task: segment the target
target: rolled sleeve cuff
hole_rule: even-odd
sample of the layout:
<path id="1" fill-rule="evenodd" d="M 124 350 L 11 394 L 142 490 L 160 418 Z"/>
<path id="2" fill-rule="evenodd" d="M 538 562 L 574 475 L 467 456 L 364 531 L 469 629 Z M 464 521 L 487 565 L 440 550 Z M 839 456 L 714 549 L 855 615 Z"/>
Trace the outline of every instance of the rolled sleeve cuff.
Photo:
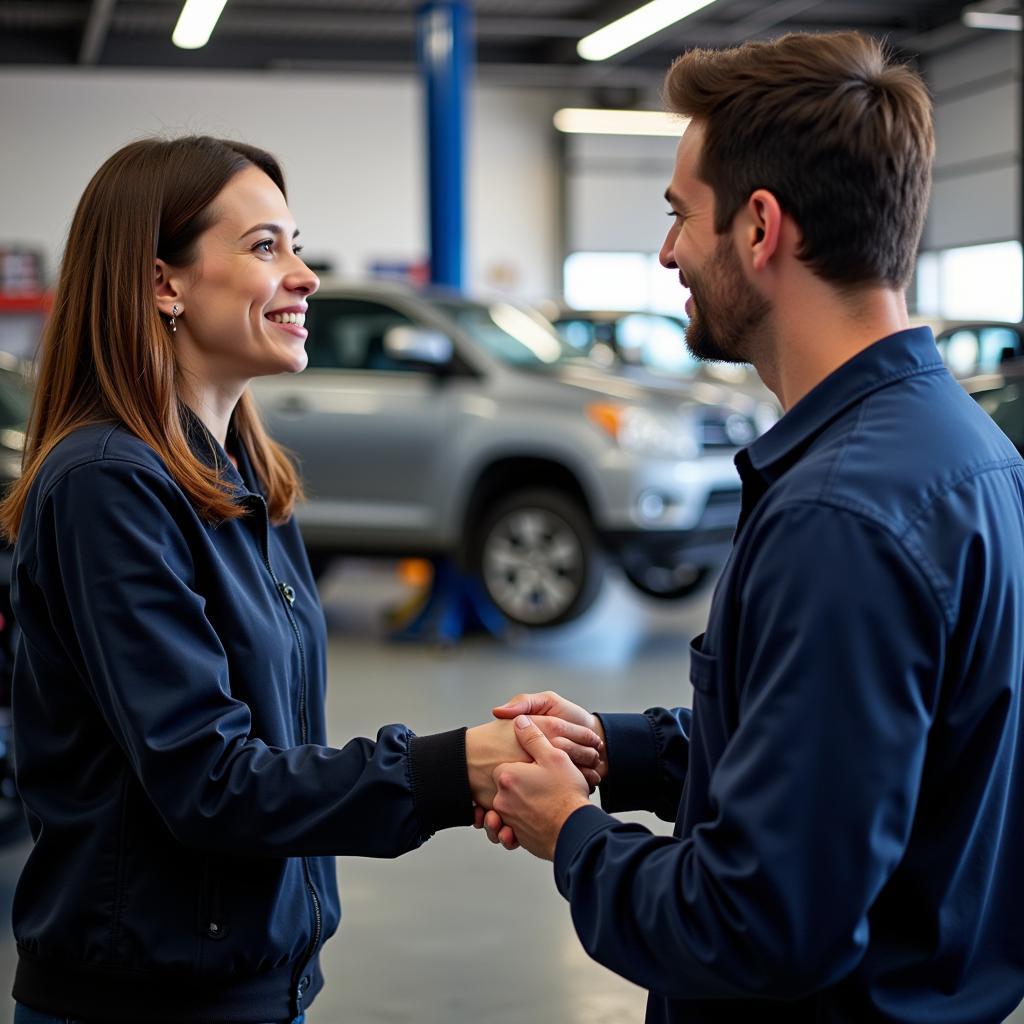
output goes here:
<path id="1" fill-rule="evenodd" d="M 649 806 L 652 787 L 661 774 L 657 737 L 654 722 L 645 714 L 599 713 L 599 717 L 604 729 L 608 764 L 608 778 L 599 786 L 601 805 L 605 811 L 612 812 L 641 809 Z"/>
<path id="2" fill-rule="evenodd" d="M 410 741 L 410 776 L 414 801 L 424 835 L 431 835 L 444 828 L 473 824 L 473 802 L 469 784 L 466 753 L 466 727 L 452 731 L 424 736 L 413 736 Z"/>
<path id="3" fill-rule="evenodd" d="M 566 899 L 570 899 L 570 872 L 580 851 L 593 836 L 617 825 L 619 821 L 592 803 L 575 810 L 564 823 L 557 839 L 554 857 L 554 873 L 556 885 L 559 891 Z"/>

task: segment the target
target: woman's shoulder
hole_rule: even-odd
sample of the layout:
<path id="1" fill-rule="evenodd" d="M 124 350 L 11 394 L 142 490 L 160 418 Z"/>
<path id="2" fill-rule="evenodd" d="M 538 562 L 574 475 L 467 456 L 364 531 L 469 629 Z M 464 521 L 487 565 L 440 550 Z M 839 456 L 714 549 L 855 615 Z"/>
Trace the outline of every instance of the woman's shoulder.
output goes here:
<path id="1" fill-rule="evenodd" d="M 33 488 L 44 494 L 73 471 L 90 469 L 98 475 L 123 468 L 131 472 L 137 469 L 146 470 L 170 478 L 164 462 L 152 447 L 129 431 L 121 424 L 113 422 L 102 422 L 75 428 L 48 453 L 40 468 Z"/>

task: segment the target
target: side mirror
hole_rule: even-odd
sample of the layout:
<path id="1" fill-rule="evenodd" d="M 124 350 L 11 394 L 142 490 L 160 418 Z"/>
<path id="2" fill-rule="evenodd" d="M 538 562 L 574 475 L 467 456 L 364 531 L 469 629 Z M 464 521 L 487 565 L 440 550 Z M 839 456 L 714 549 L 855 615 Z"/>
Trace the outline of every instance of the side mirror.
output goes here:
<path id="1" fill-rule="evenodd" d="M 384 352 L 390 358 L 395 360 L 428 364 L 434 366 L 442 366 L 448 364 L 453 357 L 454 349 L 451 339 L 441 331 L 407 326 L 395 326 L 386 331 L 383 341 Z"/>

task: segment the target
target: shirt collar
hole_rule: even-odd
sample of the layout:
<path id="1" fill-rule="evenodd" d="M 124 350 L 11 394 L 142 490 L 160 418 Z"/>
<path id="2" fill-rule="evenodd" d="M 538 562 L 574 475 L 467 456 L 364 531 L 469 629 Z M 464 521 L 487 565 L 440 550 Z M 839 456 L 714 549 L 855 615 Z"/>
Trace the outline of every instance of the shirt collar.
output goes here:
<path id="1" fill-rule="evenodd" d="M 735 460 L 742 477 L 749 468 L 769 479 L 775 479 L 796 460 L 809 443 L 849 407 L 876 391 L 900 379 L 941 369 L 943 365 L 930 327 L 901 330 L 873 344 L 842 365 L 812 389 L 767 432 L 738 454 Z"/>

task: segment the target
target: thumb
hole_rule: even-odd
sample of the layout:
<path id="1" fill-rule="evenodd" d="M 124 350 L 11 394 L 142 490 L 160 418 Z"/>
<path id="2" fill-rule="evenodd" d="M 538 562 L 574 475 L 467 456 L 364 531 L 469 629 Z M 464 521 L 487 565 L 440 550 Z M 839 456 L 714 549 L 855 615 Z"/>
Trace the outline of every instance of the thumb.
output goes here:
<path id="1" fill-rule="evenodd" d="M 516 737 L 521 746 L 535 762 L 542 763 L 549 761 L 552 755 L 559 753 L 533 721 L 525 715 L 521 715 L 515 718 L 515 731 Z"/>

